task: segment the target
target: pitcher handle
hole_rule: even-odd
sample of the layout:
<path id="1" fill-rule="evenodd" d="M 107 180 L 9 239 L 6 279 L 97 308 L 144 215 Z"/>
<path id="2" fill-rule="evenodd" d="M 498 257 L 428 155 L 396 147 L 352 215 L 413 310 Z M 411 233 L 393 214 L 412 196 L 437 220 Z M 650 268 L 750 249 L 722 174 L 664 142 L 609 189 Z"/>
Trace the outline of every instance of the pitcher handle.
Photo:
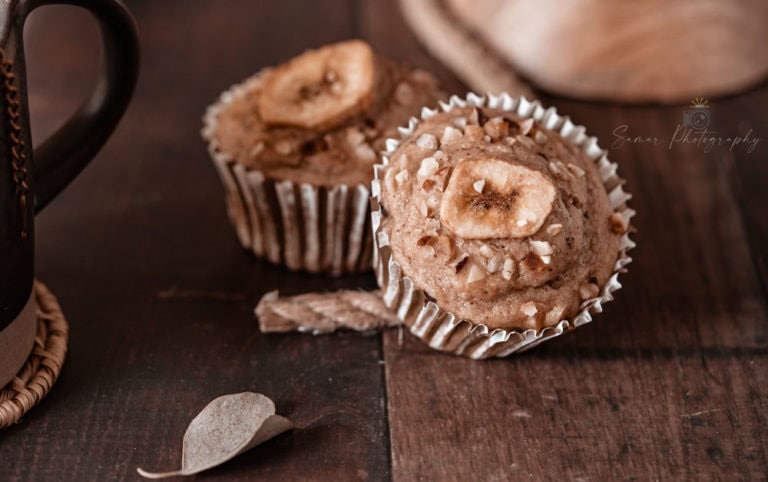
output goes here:
<path id="1" fill-rule="evenodd" d="M 139 62 L 139 46 L 135 24 L 132 16 L 123 3 L 117 0 L 21 0 L 19 5 L 22 21 L 36 8 L 47 5 L 59 4 L 72 5 L 84 8 L 93 14 L 99 22 L 103 44 L 103 64 L 100 79 L 93 93 L 67 121 L 34 151 L 33 165 L 35 206 L 35 212 L 40 211 L 75 178 L 103 146 L 116 127 L 128 105 L 134 90 L 138 76 Z"/>

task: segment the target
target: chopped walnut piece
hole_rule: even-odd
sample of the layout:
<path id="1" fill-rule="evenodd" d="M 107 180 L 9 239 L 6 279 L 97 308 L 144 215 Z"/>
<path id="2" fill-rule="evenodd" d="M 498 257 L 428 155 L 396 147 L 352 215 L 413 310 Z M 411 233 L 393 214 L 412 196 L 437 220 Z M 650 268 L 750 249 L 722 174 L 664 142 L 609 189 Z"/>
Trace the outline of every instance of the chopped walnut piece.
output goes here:
<path id="1" fill-rule="evenodd" d="M 609 219 L 611 232 L 619 235 L 623 234 L 627 231 L 627 227 L 628 227 L 623 218 L 619 213 L 615 212 L 610 215 Z"/>
<path id="2" fill-rule="evenodd" d="M 470 124 L 465 129 L 465 134 L 469 140 L 474 142 L 478 142 L 482 140 L 485 135 L 484 129 L 478 125 Z"/>
<path id="3" fill-rule="evenodd" d="M 438 161 L 433 157 L 425 157 L 422 161 L 419 169 L 417 173 L 417 178 L 423 179 L 431 176 L 435 174 L 440 167 Z"/>
<path id="4" fill-rule="evenodd" d="M 536 304 L 532 301 L 528 301 L 520 305 L 520 311 L 528 317 L 532 317 L 536 315 L 538 311 Z"/>
<path id="5" fill-rule="evenodd" d="M 554 236 L 558 234 L 562 231 L 562 224 L 556 223 L 548 226 L 546 229 L 547 234 Z"/>
<path id="6" fill-rule="evenodd" d="M 485 278 L 487 274 L 485 270 L 480 268 L 475 264 L 471 264 L 468 271 L 467 280 L 468 283 L 473 283 L 481 280 Z"/>
<path id="7" fill-rule="evenodd" d="M 553 253 L 553 249 L 550 243 L 546 241 L 530 240 L 529 242 L 533 252 L 541 256 L 551 255 Z"/>
<path id="8" fill-rule="evenodd" d="M 577 177 L 583 177 L 585 174 L 585 170 L 575 164 L 571 163 L 570 162 L 567 166 L 567 168 Z"/>
<path id="9" fill-rule="evenodd" d="M 401 185 L 406 182 L 409 178 L 409 174 L 407 170 L 405 168 L 395 175 L 395 179 L 398 184 Z"/>
<path id="10" fill-rule="evenodd" d="M 545 324 L 549 326 L 553 326 L 562 320 L 565 308 L 561 306 L 556 306 L 549 311 L 548 311 L 545 317 Z"/>
<path id="11" fill-rule="evenodd" d="M 454 143 L 461 140 L 463 136 L 462 131 L 450 126 L 446 126 L 440 140 L 441 144 L 449 144 Z"/>
<path id="12" fill-rule="evenodd" d="M 487 271 L 492 274 L 502 270 L 504 262 L 504 258 L 501 253 L 497 253 L 489 259 L 486 266 Z"/>
<path id="13" fill-rule="evenodd" d="M 437 139 L 434 135 L 430 134 L 423 134 L 417 139 L 416 143 L 419 148 L 431 150 L 436 150 L 438 147 L 438 143 Z"/>
<path id="14" fill-rule="evenodd" d="M 497 141 L 506 137 L 509 135 L 509 124 L 504 118 L 500 117 L 494 117 L 487 121 L 484 126 L 484 131 L 493 141 Z"/>
<path id="15" fill-rule="evenodd" d="M 573 177 L 572 173 L 568 170 L 564 163 L 558 160 L 548 162 L 548 167 L 551 173 L 557 177 L 567 181 L 572 179 Z"/>
<path id="16" fill-rule="evenodd" d="M 592 283 L 585 283 L 580 286 L 579 291 L 580 296 L 582 300 L 585 300 L 593 298 L 597 296 L 599 292 L 599 288 L 596 284 Z"/>
<path id="17" fill-rule="evenodd" d="M 502 269 L 502 274 L 503 278 L 507 280 L 511 280 L 513 274 L 515 269 L 515 263 L 513 259 L 507 258 L 504 262 Z"/>
<path id="18" fill-rule="evenodd" d="M 495 251 L 490 246 L 486 244 L 482 244 L 479 249 L 480 254 L 484 257 L 488 258 L 492 257 L 495 253 Z"/>
<path id="19" fill-rule="evenodd" d="M 542 145 L 546 143 L 548 139 L 548 137 L 542 131 L 538 130 L 537 130 L 534 135 L 534 140 L 537 144 Z"/>
<path id="20" fill-rule="evenodd" d="M 435 249 L 437 256 L 443 257 L 446 259 L 451 259 L 453 256 L 453 246 L 451 240 L 446 236 L 439 236 L 435 239 L 434 237 L 433 246 Z"/>
<path id="21" fill-rule="evenodd" d="M 534 120 L 530 118 L 528 118 L 519 123 L 520 131 L 520 135 L 524 136 L 528 134 L 531 130 L 534 124 Z"/>

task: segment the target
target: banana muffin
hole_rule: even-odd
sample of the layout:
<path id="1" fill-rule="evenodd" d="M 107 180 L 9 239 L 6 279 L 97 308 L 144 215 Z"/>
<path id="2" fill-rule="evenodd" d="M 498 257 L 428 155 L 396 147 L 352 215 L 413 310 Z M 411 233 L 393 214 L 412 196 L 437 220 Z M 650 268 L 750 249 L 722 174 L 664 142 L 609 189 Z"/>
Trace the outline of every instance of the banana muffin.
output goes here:
<path id="1" fill-rule="evenodd" d="M 423 294 L 422 304 L 431 301 L 457 320 L 466 320 L 491 330 L 542 330 L 576 316 L 586 301 L 597 299 L 614 272 L 632 211 L 613 208 L 598 165 L 584 148 L 538 122 L 513 110 L 455 101 L 451 106 L 422 120 L 388 155 L 383 166 L 378 167 L 374 191 L 381 207 L 375 225 L 380 249 L 398 265 L 401 276 L 409 278 L 413 290 Z M 393 293 L 392 286 L 382 286 L 385 292 Z M 380 282 L 391 274 L 379 273 Z M 380 263 L 381 272 L 392 268 Z"/>
<path id="2" fill-rule="evenodd" d="M 306 52 L 274 68 L 266 68 L 226 93 L 206 114 L 204 134 L 228 195 L 228 210 L 244 245 L 259 255 L 292 268 L 337 274 L 370 269 L 370 229 L 367 225 L 368 186 L 373 176 L 372 168 L 387 138 L 396 135 L 397 127 L 405 123 L 425 105 L 435 105 L 442 96 L 433 77 L 424 71 L 411 69 L 376 55 L 368 44 L 358 40 L 350 40 Z"/>

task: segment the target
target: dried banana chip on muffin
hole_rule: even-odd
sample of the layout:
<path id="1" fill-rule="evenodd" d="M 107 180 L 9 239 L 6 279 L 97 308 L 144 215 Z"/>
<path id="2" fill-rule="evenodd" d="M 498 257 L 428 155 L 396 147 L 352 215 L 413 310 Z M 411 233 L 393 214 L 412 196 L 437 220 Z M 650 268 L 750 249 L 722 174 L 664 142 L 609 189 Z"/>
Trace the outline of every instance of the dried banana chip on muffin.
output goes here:
<path id="1" fill-rule="evenodd" d="M 259 114 L 265 123 L 275 125 L 290 125 L 308 129 L 319 129 L 332 126 L 361 113 L 370 106 L 375 94 L 376 60 L 371 47 L 363 41 L 352 40 L 305 52 L 275 69 L 266 81 L 258 103 Z"/>
<path id="2" fill-rule="evenodd" d="M 539 171 L 515 164 L 489 154 L 464 159 L 455 166 L 442 197 L 439 218 L 444 227 L 456 237 L 467 239 L 520 238 L 532 235 L 538 231 L 551 211 L 556 192 L 553 182 Z"/>

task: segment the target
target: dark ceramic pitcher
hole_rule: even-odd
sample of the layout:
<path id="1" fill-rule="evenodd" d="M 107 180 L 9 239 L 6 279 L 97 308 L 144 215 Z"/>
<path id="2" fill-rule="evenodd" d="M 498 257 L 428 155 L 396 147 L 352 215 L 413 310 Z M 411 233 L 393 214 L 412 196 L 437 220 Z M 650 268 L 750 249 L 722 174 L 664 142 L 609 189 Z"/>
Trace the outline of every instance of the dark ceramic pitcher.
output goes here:
<path id="1" fill-rule="evenodd" d="M 34 214 L 42 209 L 78 174 L 100 149 L 113 131 L 126 108 L 134 89 L 138 72 L 138 41 L 132 16 L 121 2 L 114 0 L 0 0 L 0 387 L 18 370 L 29 352 L 34 334 L 34 304 L 32 294 L 34 274 Z M 103 42 L 103 66 L 100 80 L 94 92 L 65 124 L 33 152 L 30 135 L 24 55 L 22 41 L 25 18 L 36 8 L 51 4 L 65 4 L 81 7 L 91 12 L 100 25 Z M 67 39 L 49 39 L 58 42 Z"/>

